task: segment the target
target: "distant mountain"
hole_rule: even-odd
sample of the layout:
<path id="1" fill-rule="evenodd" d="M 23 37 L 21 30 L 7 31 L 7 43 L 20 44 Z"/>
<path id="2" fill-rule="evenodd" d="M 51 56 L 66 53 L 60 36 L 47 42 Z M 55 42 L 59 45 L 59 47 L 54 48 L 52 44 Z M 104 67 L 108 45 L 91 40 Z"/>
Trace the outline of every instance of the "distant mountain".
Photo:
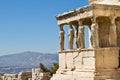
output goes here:
<path id="1" fill-rule="evenodd" d="M 44 53 L 35 52 L 28 51 L 24 52 L 18 54 L 14 54 L 10 55 L 0 56 L 0 72 L 4 72 L 15 73 L 21 71 L 27 70 L 31 70 L 33 68 L 39 67 L 39 64 L 42 63 L 46 66 L 49 67 L 51 67 L 54 62 L 58 62 L 58 54 L 56 53 L 52 54 L 46 53 L 42 54 Z"/>

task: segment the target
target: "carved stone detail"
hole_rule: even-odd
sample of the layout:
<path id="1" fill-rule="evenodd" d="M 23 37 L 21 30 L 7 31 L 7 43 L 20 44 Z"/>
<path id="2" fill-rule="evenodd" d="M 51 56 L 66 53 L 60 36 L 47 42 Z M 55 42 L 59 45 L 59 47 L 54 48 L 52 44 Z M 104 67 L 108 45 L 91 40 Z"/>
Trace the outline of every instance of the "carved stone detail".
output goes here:
<path id="1" fill-rule="evenodd" d="M 78 36 L 78 27 L 80 26 L 76 25 L 75 28 L 76 29 L 75 33 L 75 37 L 76 43 L 75 41 L 76 45 L 76 48 L 79 48 Z"/>
<path id="2" fill-rule="evenodd" d="M 61 25 L 60 28 L 59 38 L 60 44 L 60 51 L 64 50 L 64 34 L 63 25 Z"/>
<path id="3" fill-rule="evenodd" d="M 84 42 L 84 26 L 82 25 L 82 21 L 78 21 L 79 25 L 78 36 L 78 45 L 80 49 L 84 48 L 85 47 Z"/>
<path id="4" fill-rule="evenodd" d="M 99 47 L 99 39 L 98 28 L 98 24 L 92 19 L 91 32 L 91 38 L 92 46 L 95 48 Z"/>
<path id="5" fill-rule="evenodd" d="M 73 49 L 74 37 L 74 30 L 71 23 L 70 25 L 69 23 L 69 27 L 68 38 L 68 45 L 69 49 Z"/>

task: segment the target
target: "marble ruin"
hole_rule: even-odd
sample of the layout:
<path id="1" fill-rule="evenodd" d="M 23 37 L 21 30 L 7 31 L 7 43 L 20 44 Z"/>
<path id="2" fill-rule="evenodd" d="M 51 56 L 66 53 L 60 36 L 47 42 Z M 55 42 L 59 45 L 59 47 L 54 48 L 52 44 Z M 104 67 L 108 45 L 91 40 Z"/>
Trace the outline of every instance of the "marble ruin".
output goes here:
<path id="1" fill-rule="evenodd" d="M 29 80 L 27 79 L 32 78 L 32 72 L 20 72 L 18 75 L 18 80 Z"/>
<path id="2" fill-rule="evenodd" d="M 56 73 L 56 75 L 55 73 L 51 79 L 52 80 L 120 80 L 120 0 L 89 0 L 89 5 L 81 8 L 75 9 L 65 13 L 57 15 L 56 18 L 58 22 L 58 26 L 60 27 L 60 36 L 59 34 L 60 42 L 59 61 L 59 68 Z M 65 45 L 64 41 L 65 39 L 64 25 L 68 25 L 69 26 L 68 35 L 68 48 L 70 49 L 65 49 Z M 89 48 L 86 48 L 85 44 L 86 42 L 84 36 L 85 38 L 85 27 L 89 28 L 88 29 L 89 36 L 88 38 Z M 75 47 L 74 45 L 76 45 L 76 49 Z"/>
<path id="3" fill-rule="evenodd" d="M 32 80 L 50 80 L 51 77 L 49 72 L 44 73 L 39 70 L 41 69 L 32 69 Z"/>
<path id="4" fill-rule="evenodd" d="M 19 76 L 16 74 L 4 74 L 3 79 L 4 80 L 18 80 L 17 77 Z"/>
<path id="5" fill-rule="evenodd" d="M 12 74 L 4 73 L 0 73 L 0 79 L 5 80 L 50 80 L 51 76 L 49 72 L 44 72 L 44 73 L 39 70 L 41 69 L 38 68 L 36 69 L 32 69 L 32 72 L 20 72 L 17 74 Z"/>

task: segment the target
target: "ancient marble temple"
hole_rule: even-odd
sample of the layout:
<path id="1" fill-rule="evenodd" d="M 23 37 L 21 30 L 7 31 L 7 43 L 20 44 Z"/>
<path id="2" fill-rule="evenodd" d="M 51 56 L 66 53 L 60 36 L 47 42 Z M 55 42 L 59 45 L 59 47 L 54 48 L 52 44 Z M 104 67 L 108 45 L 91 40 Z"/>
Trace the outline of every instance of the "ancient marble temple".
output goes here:
<path id="1" fill-rule="evenodd" d="M 60 43 L 59 58 L 59 68 L 56 73 L 56 75 L 55 73 L 51 79 L 52 80 L 120 80 L 120 0 L 89 0 L 89 5 L 84 7 L 72 10 L 56 16 L 57 22 L 58 20 L 58 25 L 60 29 L 59 36 Z M 87 49 L 85 46 L 85 27 L 89 28 L 88 29 L 89 35 L 88 40 L 89 46 Z M 65 38 L 68 38 L 68 49 L 65 49 L 64 46 L 66 45 L 65 42 Z M 64 26 L 67 25 L 68 25 L 69 29 L 68 30 L 68 34 L 66 31 L 65 33 Z M 69 37 L 65 37 L 65 34 L 69 35 L 67 36 Z M 74 46 L 75 44 L 76 46 L 76 47 Z"/>

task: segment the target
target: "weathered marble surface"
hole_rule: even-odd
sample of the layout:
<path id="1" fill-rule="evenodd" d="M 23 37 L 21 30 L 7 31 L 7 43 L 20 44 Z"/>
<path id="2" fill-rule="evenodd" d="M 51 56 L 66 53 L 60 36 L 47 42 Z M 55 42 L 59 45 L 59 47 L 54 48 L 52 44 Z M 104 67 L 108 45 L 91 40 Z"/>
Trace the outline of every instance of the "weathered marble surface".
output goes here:
<path id="1" fill-rule="evenodd" d="M 108 79 L 113 80 L 120 80 L 120 71 L 118 67 L 119 67 L 119 48 L 117 47 L 112 48 L 108 47 L 110 48 L 104 48 L 88 49 L 83 49 L 79 51 L 80 50 L 72 51 L 67 51 L 61 52 L 59 53 L 60 59 L 60 64 L 59 62 L 60 68 L 58 70 L 57 74 L 53 74 L 55 75 L 50 79 L 53 80 L 61 80 L 59 79 L 66 80 L 70 80 L 68 79 L 73 80 L 103 80 L 101 79 L 106 80 Z"/>
<path id="2" fill-rule="evenodd" d="M 58 22 L 58 25 L 62 25 L 63 28 L 65 24 L 66 26 L 67 24 L 70 28 L 68 29 L 68 33 L 66 33 L 70 36 L 64 38 L 68 38 L 68 49 L 61 48 L 65 46 L 65 44 L 61 46 L 59 54 L 59 64 L 60 66 L 56 74 L 55 73 L 51 79 L 52 80 L 120 80 L 120 1 L 118 0 L 89 0 L 90 4 L 89 5 L 82 8 L 75 9 L 65 13 L 57 15 L 56 18 Z M 86 49 L 85 42 L 85 31 L 84 29 L 86 25 L 89 31 L 88 40 L 89 47 L 87 48 Z M 75 34 L 76 36 L 73 35 Z M 76 41 L 73 40 L 75 39 Z M 75 47 L 76 45 L 76 49 Z"/>

